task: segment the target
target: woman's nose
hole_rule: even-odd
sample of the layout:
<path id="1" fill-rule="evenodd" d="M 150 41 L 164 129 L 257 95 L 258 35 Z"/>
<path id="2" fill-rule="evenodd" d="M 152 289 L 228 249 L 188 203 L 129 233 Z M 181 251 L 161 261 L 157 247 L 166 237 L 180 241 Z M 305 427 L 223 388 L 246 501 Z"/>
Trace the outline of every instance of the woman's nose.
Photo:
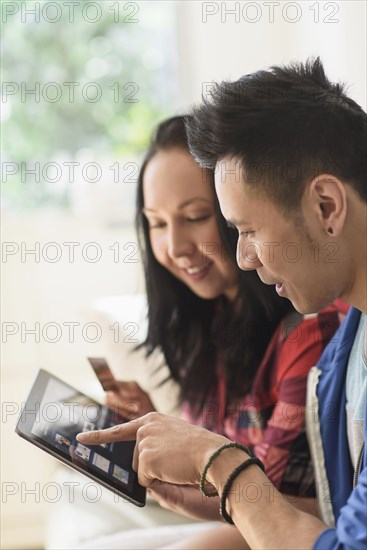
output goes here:
<path id="1" fill-rule="evenodd" d="M 168 239 L 168 255 L 172 258 L 178 258 L 184 256 L 189 256 L 194 252 L 195 245 L 189 233 L 182 228 L 171 228 L 169 232 Z"/>
<path id="2" fill-rule="evenodd" d="M 261 256 L 261 251 L 258 244 L 251 242 L 243 244 L 239 240 L 237 244 L 237 249 L 236 253 L 237 263 L 241 270 L 253 270 L 263 266 L 260 260 Z"/>

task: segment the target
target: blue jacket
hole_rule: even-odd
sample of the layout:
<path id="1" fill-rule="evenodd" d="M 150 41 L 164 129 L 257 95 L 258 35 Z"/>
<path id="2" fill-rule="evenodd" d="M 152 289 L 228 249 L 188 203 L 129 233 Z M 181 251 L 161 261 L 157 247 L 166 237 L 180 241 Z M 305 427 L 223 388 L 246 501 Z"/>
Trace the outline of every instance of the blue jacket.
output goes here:
<path id="1" fill-rule="evenodd" d="M 347 435 L 346 410 L 346 373 L 349 356 L 359 324 L 361 312 L 352 307 L 347 317 L 324 352 L 317 367 L 321 372 L 317 389 L 320 426 L 326 473 L 329 482 L 331 502 L 336 522 L 335 528 L 325 529 L 314 543 L 314 550 L 367 550 L 367 453 L 365 448 L 357 485 L 353 490 L 353 476 L 354 472 L 350 457 Z M 367 441 L 367 401 L 364 419 L 364 440 Z"/>

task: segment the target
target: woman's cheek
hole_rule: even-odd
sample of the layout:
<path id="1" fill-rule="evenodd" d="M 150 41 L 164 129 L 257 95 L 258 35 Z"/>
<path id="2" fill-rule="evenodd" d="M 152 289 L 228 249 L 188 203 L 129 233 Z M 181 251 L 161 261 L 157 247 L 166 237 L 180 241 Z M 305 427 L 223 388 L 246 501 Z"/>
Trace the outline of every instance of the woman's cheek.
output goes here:
<path id="1" fill-rule="evenodd" d="M 212 223 L 206 227 L 203 227 L 202 231 L 197 233 L 198 239 L 203 245 L 208 244 L 214 245 L 212 244 L 219 245 L 215 247 L 218 253 L 220 250 L 221 240 L 218 229 L 216 224 Z M 205 252 L 205 245 L 203 248 Z"/>
<path id="2" fill-rule="evenodd" d="M 155 237 L 151 237 L 151 244 L 153 253 L 157 261 L 161 264 L 165 266 L 166 265 L 168 260 L 167 253 L 167 246 L 166 248 L 164 237 L 154 236 Z"/>

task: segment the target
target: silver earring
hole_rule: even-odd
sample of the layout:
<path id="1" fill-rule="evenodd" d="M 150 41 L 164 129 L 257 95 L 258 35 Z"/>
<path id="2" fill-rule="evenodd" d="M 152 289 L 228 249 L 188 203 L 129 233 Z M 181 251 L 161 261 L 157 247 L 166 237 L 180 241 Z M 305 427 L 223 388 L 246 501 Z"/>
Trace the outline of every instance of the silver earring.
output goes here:
<path id="1" fill-rule="evenodd" d="M 333 233 L 333 228 L 332 227 L 328 227 L 327 232 L 328 234 L 332 235 Z"/>

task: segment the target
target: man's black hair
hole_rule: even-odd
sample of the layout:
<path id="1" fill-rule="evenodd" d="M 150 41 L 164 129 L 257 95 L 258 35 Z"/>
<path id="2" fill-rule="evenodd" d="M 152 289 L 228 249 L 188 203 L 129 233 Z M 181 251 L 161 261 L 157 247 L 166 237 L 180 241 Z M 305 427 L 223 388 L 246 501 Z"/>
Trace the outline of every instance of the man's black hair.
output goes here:
<path id="1" fill-rule="evenodd" d="M 359 194 L 363 200 L 367 202 L 367 115 L 358 104 L 346 95 L 344 85 L 332 83 L 326 76 L 320 58 L 315 58 L 304 63 L 292 63 L 287 66 L 276 66 L 247 75 L 237 81 L 214 84 L 208 96 L 203 98 L 203 103 L 193 109 L 192 115 L 186 119 L 186 126 L 190 148 L 199 163 L 204 167 L 215 169 L 217 162 L 225 157 L 235 159 L 247 184 L 260 187 L 286 210 L 298 209 L 306 183 L 319 174 L 328 173 L 351 185 Z"/>

